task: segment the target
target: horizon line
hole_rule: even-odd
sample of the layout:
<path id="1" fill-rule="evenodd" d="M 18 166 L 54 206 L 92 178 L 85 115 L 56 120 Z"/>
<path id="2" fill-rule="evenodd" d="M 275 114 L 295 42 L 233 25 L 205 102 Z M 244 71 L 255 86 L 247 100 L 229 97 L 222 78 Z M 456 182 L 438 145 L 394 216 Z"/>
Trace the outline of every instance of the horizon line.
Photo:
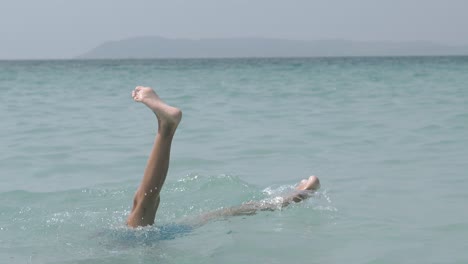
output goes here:
<path id="1" fill-rule="evenodd" d="M 12 57 L 0 58 L 0 61 L 41 60 L 71 60 L 78 59 L 84 55 L 102 46 L 107 44 L 138 39 L 145 39 L 158 38 L 164 41 L 207 41 L 220 40 L 229 41 L 244 40 L 285 41 L 310 43 L 310 44 L 330 41 L 331 42 L 342 42 L 354 44 L 376 44 L 403 45 L 407 44 L 414 45 L 420 44 L 425 45 L 439 46 L 439 48 L 460 49 L 468 49 L 468 44 L 452 44 L 439 42 L 431 40 L 406 40 L 402 41 L 388 40 L 354 40 L 343 38 L 304 39 L 273 37 L 253 36 L 231 37 L 224 37 L 218 38 L 210 37 L 200 38 L 178 37 L 166 37 L 159 35 L 141 35 L 104 41 L 78 55 L 41 57 L 40 56 L 28 57 Z M 430 53 L 425 54 L 421 53 L 418 54 L 404 53 L 400 55 L 379 54 L 359 55 L 343 55 L 293 56 L 271 55 L 273 56 L 249 56 L 251 55 L 237 57 L 233 56 L 202 56 L 176 57 L 172 56 L 164 57 L 147 57 L 107 58 L 110 59 L 187 59 L 198 58 L 202 59 L 213 58 L 250 58 L 303 57 L 397 57 L 420 56 L 462 56 L 468 54 L 463 51 L 459 53 L 454 52 Z"/>
<path id="2" fill-rule="evenodd" d="M 24 61 L 22 62 L 33 61 L 94 61 L 115 60 L 113 61 L 122 60 L 227 60 L 250 59 L 329 59 L 352 58 L 410 58 L 449 57 L 468 57 L 468 54 L 442 54 L 438 55 L 434 54 L 430 55 L 426 55 L 357 55 L 335 56 L 332 55 L 328 56 L 250 56 L 230 57 L 228 56 L 224 57 L 152 57 L 138 58 L 134 57 L 124 58 L 20 58 L 6 59 L 0 58 L 0 62 L 10 62 L 14 61 L 17 62 Z"/>

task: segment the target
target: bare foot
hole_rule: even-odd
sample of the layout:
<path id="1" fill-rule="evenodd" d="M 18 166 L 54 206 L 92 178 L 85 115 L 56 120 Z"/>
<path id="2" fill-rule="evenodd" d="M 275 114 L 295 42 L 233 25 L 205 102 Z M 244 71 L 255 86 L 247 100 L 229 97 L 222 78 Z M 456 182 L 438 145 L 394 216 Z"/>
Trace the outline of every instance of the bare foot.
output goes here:
<path id="1" fill-rule="evenodd" d="M 132 98 L 137 102 L 141 102 L 153 111 L 156 115 L 158 119 L 160 126 L 171 129 L 174 132 L 180 122 L 182 116 L 182 112 L 177 108 L 168 105 L 162 101 L 152 88 L 148 87 L 137 86 L 132 92 Z"/>
<path id="2" fill-rule="evenodd" d="M 320 188 L 320 183 L 318 177 L 314 176 L 311 176 L 307 179 L 305 179 L 300 182 L 296 187 L 297 191 L 287 198 L 286 201 L 291 200 L 295 202 L 299 202 L 308 198 L 312 193 L 312 191 L 314 191 Z"/>
<path id="3" fill-rule="evenodd" d="M 307 179 L 303 179 L 296 187 L 297 190 L 315 190 L 320 188 L 320 183 L 318 177 L 314 176 L 311 176 Z"/>

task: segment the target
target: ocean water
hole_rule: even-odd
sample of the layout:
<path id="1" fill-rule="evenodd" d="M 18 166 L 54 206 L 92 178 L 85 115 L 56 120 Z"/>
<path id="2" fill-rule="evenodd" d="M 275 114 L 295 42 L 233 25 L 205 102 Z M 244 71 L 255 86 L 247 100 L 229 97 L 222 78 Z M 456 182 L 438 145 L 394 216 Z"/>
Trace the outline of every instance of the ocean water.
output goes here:
<path id="1" fill-rule="evenodd" d="M 0 178 L 0 263 L 468 263 L 468 91 L 468 57 L 403 57 L 399 58 L 339 58 L 160 60 L 34 61 L 0 61 Z M 142 105 L 131 101 L 130 92 L 137 85 L 153 86 L 165 101 L 182 109 L 184 116 L 173 142 L 171 165 L 157 216 L 157 226 L 135 230 L 124 227 L 133 196 L 141 178 L 157 127 L 154 115 Z M 318 175 L 323 187 L 308 200 L 280 210 L 214 221 L 187 232 L 172 232 L 161 228 L 215 209 L 237 205 L 250 200 L 271 199 L 291 190 L 298 181 L 310 175 Z"/>

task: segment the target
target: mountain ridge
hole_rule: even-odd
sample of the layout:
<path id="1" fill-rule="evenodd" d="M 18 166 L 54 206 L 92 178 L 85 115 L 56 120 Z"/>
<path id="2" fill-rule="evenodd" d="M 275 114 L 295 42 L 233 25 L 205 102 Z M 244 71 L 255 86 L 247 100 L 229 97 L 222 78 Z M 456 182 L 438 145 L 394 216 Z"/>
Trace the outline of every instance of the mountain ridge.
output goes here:
<path id="1" fill-rule="evenodd" d="M 245 37 L 241 38 L 210 38 L 200 39 L 166 38 L 159 36 L 140 36 L 114 41 L 106 42 L 77 57 L 79 59 L 115 59 L 168 58 L 224 58 L 247 57 L 331 57 L 354 56 L 419 56 L 468 55 L 468 46 L 449 46 L 426 41 L 400 42 L 384 41 L 377 41 L 369 42 L 338 39 L 320 40 L 296 40 L 276 38 Z"/>

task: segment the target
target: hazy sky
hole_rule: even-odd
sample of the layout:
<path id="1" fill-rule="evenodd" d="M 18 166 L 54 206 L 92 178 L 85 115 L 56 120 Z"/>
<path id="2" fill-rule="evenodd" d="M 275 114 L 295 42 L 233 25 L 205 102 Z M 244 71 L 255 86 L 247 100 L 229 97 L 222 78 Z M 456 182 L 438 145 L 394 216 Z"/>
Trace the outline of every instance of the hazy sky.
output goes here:
<path id="1" fill-rule="evenodd" d="M 468 45 L 468 0 L 169 0 L 165 1 L 153 0 L 0 0 L 0 59 L 27 58 L 70 58 L 81 54 L 108 40 L 117 40 L 134 36 L 157 35 L 165 37 L 184 38 L 265 37 L 314 40 L 319 39 L 342 39 L 366 41 L 412 41 L 423 40 L 452 45 Z"/>

